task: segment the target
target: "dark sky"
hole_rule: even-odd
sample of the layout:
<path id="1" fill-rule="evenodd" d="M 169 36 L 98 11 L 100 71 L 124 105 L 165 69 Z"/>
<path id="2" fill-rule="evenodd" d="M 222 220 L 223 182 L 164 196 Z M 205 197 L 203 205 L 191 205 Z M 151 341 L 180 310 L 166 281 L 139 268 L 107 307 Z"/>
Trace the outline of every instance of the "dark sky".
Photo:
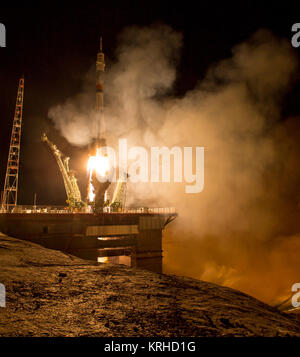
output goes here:
<path id="1" fill-rule="evenodd" d="M 51 127 L 51 122 L 46 119 L 49 108 L 73 96 L 80 91 L 83 77 L 95 61 L 98 48 L 99 34 L 103 35 L 107 65 L 115 60 L 115 51 L 118 36 L 124 27 L 132 25 L 149 25 L 157 22 L 164 23 L 183 33 L 184 43 L 181 62 L 178 69 L 178 75 L 173 95 L 180 96 L 193 87 L 204 75 L 208 67 L 219 60 L 230 56 L 232 46 L 246 39 L 258 29 L 267 28 L 277 35 L 291 39 L 291 26 L 300 20 L 300 12 L 295 2 L 290 1 L 267 3 L 247 1 L 231 3 L 227 1 L 181 1 L 179 5 L 172 1 L 123 1 L 119 3 L 111 1 L 81 2 L 82 6 L 77 8 L 75 4 L 50 2 L 36 3 L 27 1 L 21 6 L 0 8 L 0 22 L 6 26 L 7 40 L 7 48 L 0 48 L 0 107 L 1 119 L 0 142 L 0 185 L 3 190 L 7 157 L 19 75 L 25 74 L 24 120 L 20 169 L 20 190 L 19 203 L 32 204 L 34 192 L 38 193 L 38 204 L 63 204 L 65 196 L 61 178 L 55 162 L 47 148 L 39 141 L 43 130 L 51 131 L 51 137 L 66 154 L 72 155 L 74 166 L 77 158 L 83 157 L 83 151 L 72 147 Z M 300 85 L 296 83 L 293 90 L 286 99 L 283 109 L 284 115 L 296 115 L 300 113 Z M 79 184 L 84 185 L 84 177 Z"/>

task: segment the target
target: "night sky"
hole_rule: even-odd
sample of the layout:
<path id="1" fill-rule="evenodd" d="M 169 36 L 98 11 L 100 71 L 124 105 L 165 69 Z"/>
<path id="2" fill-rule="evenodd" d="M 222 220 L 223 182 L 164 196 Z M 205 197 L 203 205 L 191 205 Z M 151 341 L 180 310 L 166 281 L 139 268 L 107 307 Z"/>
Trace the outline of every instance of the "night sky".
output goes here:
<path id="1" fill-rule="evenodd" d="M 264 5 L 260 2 L 240 1 L 239 5 L 227 2 L 197 1 L 183 1 L 177 6 L 175 2 L 159 1 L 123 1 L 119 3 L 111 1 L 83 2 L 81 8 L 70 4 L 40 3 L 36 4 L 26 0 L 26 6 L 6 7 L 1 3 L 0 22 L 6 26 L 7 48 L 0 48 L 0 107 L 1 119 L 0 142 L 0 184 L 3 189 L 9 143 L 19 77 L 24 73 L 25 83 L 22 147 L 20 167 L 19 204 L 32 204 L 34 192 L 38 192 L 38 204 L 64 204 L 65 196 L 62 180 L 55 161 L 49 151 L 39 139 L 44 129 L 61 150 L 72 157 L 71 163 L 80 171 L 82 160 L 86 155 L 85 150 L 72 147 L 53 127 L 51 121 L 47 117 L 49 108 L 80 92 L 85 74 L 95 63 L 100 33 L 103 36 L 107 67 L 115 61 L 115 51 L 118 41 L 118 36 L 125 27 L 132 25 L 146 26 L 155 23 L 164 23 L 183 34 L 183 42 L 182 56 L 175 85 L 171 95 L 180 97 L 195 86 L 196 82 L 202 79 L 209 66 L 226 57 L 230 57 L 232 47 L 245 40 L 259 28 L 268 28 L 276 35 L 290 40 L 292 36 L 291 28 L 293 24 L 300 21 L 300 13 L 296 7 L 296 2 L 269 3 Z M 300 114 L 300 81 L 298 80 L 286 98 L 282 110 L 283 117 Z M 84 178 L 82 173 L 79 183 L 84 186 Z"/>

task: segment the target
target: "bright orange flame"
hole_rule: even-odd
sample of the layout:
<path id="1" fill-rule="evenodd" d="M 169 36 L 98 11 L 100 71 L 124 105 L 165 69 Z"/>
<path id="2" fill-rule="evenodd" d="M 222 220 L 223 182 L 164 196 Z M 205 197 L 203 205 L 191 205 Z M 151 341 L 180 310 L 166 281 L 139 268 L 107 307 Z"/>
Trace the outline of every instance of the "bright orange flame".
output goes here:
<path id="1" fill-rule="evenodd" d="M 90 180 L 88 190 L 88 198 L 90 202 L 93 202 L 95 198 L 94 188 L 91 182 L 91 177 L 90 175 Z"/>
<path id="2" fill-rule="evenodd" d="M 88 165 L 87 166 L 88 172 L 93 173 L 95 170 L 96 172 L 96 173 L 103 177 L 107 175 L 109 171 L 109 160 L 107 156 L 107 155 L 98 155 L 94 156 L 90 156 L 88 161 Z"/>
<path id="3" fill-rule="evenodd" d="M 107 175 L 110 169 L 109 160 L 108 156 L 106 154 L 102 154 L 100 150 L 98 149 L 97 148 L 96 156 L 90 156 L 88 160 L 87 167 L 87 169 L 89 173 L 89 178 L 88 197 L 90 202 L 93 202 L 95 198 L 95 194 L 93 185 L 91 181 L 93 173 L 96 172 L 96 174 L 101 176 L 103 177 Z"/>

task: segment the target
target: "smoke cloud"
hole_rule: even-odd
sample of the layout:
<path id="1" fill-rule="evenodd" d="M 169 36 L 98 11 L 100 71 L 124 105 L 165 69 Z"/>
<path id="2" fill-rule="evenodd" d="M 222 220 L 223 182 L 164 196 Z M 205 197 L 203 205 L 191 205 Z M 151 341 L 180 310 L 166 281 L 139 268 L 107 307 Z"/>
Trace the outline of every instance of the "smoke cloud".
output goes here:
<path id="1" fill-rule="evenodd" d="M 117 52 L 118 61 L 107 69 L 105 80 L 105 116 L 108 145 L 115 147 L 118 138 L 127 138 L 128 145 L 157 146 L 203 146 L 205 150 L 205 186 L 203 192 L 196 194 L 185 194 L 184 183 L 154 183 L 128 184 L 127 203 L 132 205 L 175 206 L 180 216 L 165 231 L 165 271 L 220 283 L 240 289 L 266 301 L 273 302 L 289 294 L 292 284 L 299 280 L 300 262 L 296 254 L 300 247 L 299 226 L 298 222 L 300 194 L 297 181 L 300 175 L 297 162 L 300 152 L 296 136 L 299 126 L 296 118 L 283 120 L 281 112 L 282 102 L 292 84 L 298 65 L 297 59 L 289 43 L 276 37 L 267 30 L 260 30 L 246 42 L 239 44 L 232 49 L 232 57 L 214 65 L 207 72 L 205 79 L 180 99 L 172 97 L 172 90 L 176 77 L 176 67 L 180 59 L 180 52 L 183 41 L 182 35 L 165 25 L 157 25 L 146 28 L 131 27 L 124 30 L 120 37 Z M 73 145 L 84 146 L 93 141 L 96 115 L 93 109 L 93 88 L 89 87 L 81 94 L 63 104 L 50 109 L 49 116 L 65 138 Z"/>

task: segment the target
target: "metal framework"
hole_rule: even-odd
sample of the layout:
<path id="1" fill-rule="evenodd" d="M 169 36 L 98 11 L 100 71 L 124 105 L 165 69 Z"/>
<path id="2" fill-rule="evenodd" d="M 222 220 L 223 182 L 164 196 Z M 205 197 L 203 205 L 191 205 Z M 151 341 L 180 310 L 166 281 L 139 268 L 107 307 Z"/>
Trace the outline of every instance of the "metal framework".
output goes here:
<path id="1" fill-rule="evenodd" d="M 77 207 L 79 208 L 85 206 L 85 203 L 81 199 L 81 194 L 77 182 L 74 171 L 69 169 L 69 157 L 62 158 L 63 154 L 48 138 L 45 133 L 42 136 L 42 141 L 46 142 L 50 148 L 58 164 L 61 173 L 63 178 L 64 183 L 67 196 L 67 202 L 70 207 Z"/>
<path id="2" fill-rule="evenodd" d="M 125 208 L 126 200 L 126 192 L 127 184 L 126 180 L 125 175 L 123 175 L 124 177 L 118 180 L 117 185 L 114 191 L 112 200 L 109 205 L 113 210 L 117 211 L 121 210 Z"/>
<path id="3" fill-rule="evenodd" d="M 18 175 L 19 171 L 20 149 L 21 136 L 22 122 L 23 106 L 24 88 L 24 78 L 22 77 L 19 81 L 15 111 L 9 151 L 5 181 L 2 202 L 2 207 L 6 210 L 10 210 L 17 205 L 18 191 Z"/>

